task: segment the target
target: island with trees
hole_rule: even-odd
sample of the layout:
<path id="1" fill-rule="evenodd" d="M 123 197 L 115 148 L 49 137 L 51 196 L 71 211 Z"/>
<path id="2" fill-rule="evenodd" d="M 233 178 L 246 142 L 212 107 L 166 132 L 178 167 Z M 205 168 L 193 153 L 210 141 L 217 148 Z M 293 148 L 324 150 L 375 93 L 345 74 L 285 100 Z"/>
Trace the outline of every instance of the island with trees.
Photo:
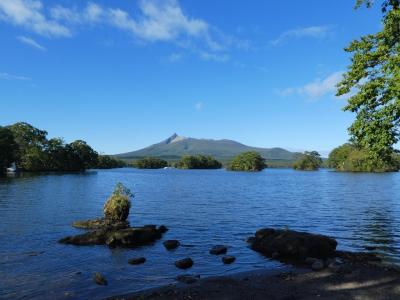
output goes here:
<path id="1" fill-rule="evenodd" d="M 176 168 L 183 169 L 219 169 L 222 167 L 222 163 L 210 156 L 202 155 L 186 155 L 188 156 L 183 156 L 175 165 Z"/>
<path id="2" fill-rule="evenodd" d="M 154 157 L 145 157 L 134 162 L 133 165 L 135 167 L 141 169 L 157 169 L 164 168 L 168 166 L 168 162 L 165 160 L 160 158 Z"/>
<path id="3" fill-rule="evenodd" d="M 310 151 L 312 152 L 305 151 L 294 163 L 293 168 L 297 170 L 313 171 L 317 170 L 321 167 L 323 163 L 322 159 L 320 155 L 317 151 Z"/>
<path id="4" fill-rule="evenodd" d="M 29 172 L 52 171 L 82 171 L 93 168 L 113 168 L 126 166 L 124 162 L 111 156 L 100 155 L 94 150 L 84 140 L 77 140 L 67 144 L 62 138 L 55 138 L 47 139 L 47 131 L 36 128 L 29 124 L 24 122 L 19 122 L 12 125 L 0 128 L 0 173 L 4 173 L 11 163 L 15 163 L 18 170 Z"/>
<path id="5" fill-rule="evenodd" d="M 231 162 L 228 165 L 227 169 L 233 171 L 247 171 L 249 172 L 260 171 L 266 168 L 265 159 L 258 153 L 254 151 L 248 151 L 250 152 L 245 152 L 240 154 L 233 158 Z"/>

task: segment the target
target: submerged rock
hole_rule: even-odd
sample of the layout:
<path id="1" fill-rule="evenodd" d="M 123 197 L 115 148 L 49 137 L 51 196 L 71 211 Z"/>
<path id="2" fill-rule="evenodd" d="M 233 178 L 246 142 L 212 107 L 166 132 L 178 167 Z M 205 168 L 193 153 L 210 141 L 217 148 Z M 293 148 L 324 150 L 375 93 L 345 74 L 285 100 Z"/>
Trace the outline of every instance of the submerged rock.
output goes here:
<path id="1" fill-rule="evenodd" d="M 215 255 L 226 254 L 227 252 L 227 247 L 222 245 L 215 245 L 217 246 L 213 246 L 210 250 L 209 253 Z"/>
<path id="2" fill-rule="evenodd" d="M 168 250 L 172 250 L 175 249 L 180 246 L 180 242 L 177 240 L 167 240 L 163 242 L 164 247 Z"/>
<path id="3" fill-rule="evenodd" d="M 94 275 L 94 280 L 96 284 L 101 285 L 108 285 L 108 283 L 104 276 L 101 273 L 97 272 Z"/>
<path id="4" fill-rule="evenodd" d="M 184 258 L 186 259 L 182 259 L 175 262 L 175 266 L 178 268 L 182 269 L 186 269 L 192 267 L 193 265 L 193 260 L 190 258 Z"/>
<path id="5" fill-rule="evenodd" d="M 153 226 L 136 227 L 132 227 L 120 229 L 109 228 L 92 231 L 87 233 L 73 236 L 69 236 L 59 240 L 59 243 L 78 245 L 101 245 L 105 244 L 111 247 L 134 247 L 149 244 L 161 238 L 162 235 L 159 229 L 152 225 Z"/>
<path id="6" fill-rule="evenodd" d="M 145 257 L 139 257 L 137 258 L 133 258 L 128 260 L 128 263 L 132 265 L 137 265 L 145 263 L 146 259 Z"/>
<path id="7" fill-rule="evenodd" d="M 222 258 L 222 262 L 225 264 L 229 264 L 233 263 L 236 259 L 236 257 L 232 256 L 223 256 Z"/>
<path id="8" fill-rule="evenodd" d="M 295 231 L 291 230 L 280 230 L 269 228 L 264 228 L 256 232 L 254 238 L 250 240 L 250 245 L 252 249 L 271 257 L 273 253 L 278 253 L 279 257 L 298 260 L 303 260 L 307 257 L 320 258 L 325 258 L 334 255 L 337 244 L 335 240 L 329 237 L 321 235 Z"/>

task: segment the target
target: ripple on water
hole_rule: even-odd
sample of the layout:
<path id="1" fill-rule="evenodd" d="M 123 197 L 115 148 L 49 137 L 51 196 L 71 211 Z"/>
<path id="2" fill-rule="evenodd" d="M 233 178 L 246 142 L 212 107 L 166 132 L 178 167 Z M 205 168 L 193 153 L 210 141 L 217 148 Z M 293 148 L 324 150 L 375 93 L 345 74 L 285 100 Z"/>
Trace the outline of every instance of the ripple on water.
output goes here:
<path id="1" fill-rule="evenodd" d="M 331 235 L 339 241 L 339 248 L 346 250 L 361 250 L 372 249 L 391 262 L 400 263 L 400 236 L 397 230 L 400 224 L 400 174 L 355 174 L 337 173 L 324 170 L 319 172 L 298 172 L 287 169 L 268 169 L 259 173 L 239 173 L 220 170 L 201 171 L 179 170 L 151 170 L 117 169 L 78 174 L 44 175 L 0 180 L 0 240 L 0 263 L 0 298 L 16 299 L 21 298 L 51 299 L 65 297 L 72 298 L 98 298 L 172 283 L 177 275 L 188 273 L 209 276 L 221 275 L 264 268 L 280 268 L 282 264 L 267 259 L 247 247 L 245 239 L 263 226 L 282 227 Z M 103 246 L 79 247 L 56 244 L 59 237 L 82 232 L 69 226 L 74 220 L 92 218 L 101 215 L 104 202 L 118 180 L 133 190 L 136 196 L 133 200 L 130 221 L 132 225 L 165 224 L 170 228 L 163 239 L 179 239 L 183 245 L 174 251 L 167 252 L 160 242 L 151 246 L 134 249 L 109 249 Z M 233 265 L 224 265 L 219 257 L 208 254 L 209 248 L 217 243 L 227 245 L 230 253 L 238 258 Z M 194 265 L 188 272 L 175 268 L 174 261 L 188 256 L 193 257 Z M 106 288 L 93 284 L 93 272 L 102 272 L 110 283 Z M 128 258 L 146 256 L 146 263 L 137 267 L 127 264 Z"/>

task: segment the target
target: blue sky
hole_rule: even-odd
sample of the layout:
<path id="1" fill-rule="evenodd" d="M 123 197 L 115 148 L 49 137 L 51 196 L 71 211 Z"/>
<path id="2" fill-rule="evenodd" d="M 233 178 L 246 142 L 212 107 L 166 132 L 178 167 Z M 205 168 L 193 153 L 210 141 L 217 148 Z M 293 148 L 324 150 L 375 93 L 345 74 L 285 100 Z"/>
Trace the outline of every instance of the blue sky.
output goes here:
<path id="1" fill-rule="evenodd" d="M 279 146 L 292 150 L 317 150 L 325 153 L 348 139 L 347 129 L 355 116 L 341 111 L 347 100 L 334 97 L 336 83 L 349 63 L 349 56 L 342 49 L 353 39 L 361 35 L 378 31 L 381 25 L 379 8 L 353 10 L 354 0 L 307 1 L 223 0 L 140 0 L 90 1 L 54 0 L 0 0 L 0 126 L 24 120 L 48 132 L 50 137 L 62 136 L 67 142 L 83 138 L 99 152 L 111 154 L 138 149 L 166 138 L 175 132 L 181 135 L 200 138 L 224 138 L 233 139 L 252 146 L 271 147 Z"/>

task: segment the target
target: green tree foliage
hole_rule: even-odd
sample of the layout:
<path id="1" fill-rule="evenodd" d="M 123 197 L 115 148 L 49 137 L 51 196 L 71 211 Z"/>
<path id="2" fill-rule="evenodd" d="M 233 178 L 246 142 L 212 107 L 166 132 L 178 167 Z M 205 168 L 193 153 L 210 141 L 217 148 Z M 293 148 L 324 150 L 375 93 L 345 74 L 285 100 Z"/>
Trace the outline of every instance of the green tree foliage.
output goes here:
<path id="1" fill-rule="evenodd" d="M 18 144 L 18 150 L 16 156 L 17 167 L 25 170 L 36 171 L 43 169 L 43 167 L 47 159 L 47 158 L 44 152 L 46 145 L 47 141 L 46 137 L 48 132 L 38 129 L 27 123 L 23 122 L 19 122 L 8 127 L 13 134 L 15 142 Z"/>
<path id="2" fill-rule="evenodd" d="M 329 155 L 328 162 L 328 166 L 332 168 L 334 168 L 338 170 L 346 170 L 344 169 L 345 165 L 345 162 L 349 156 L 351 152 L 353 152 L 355 149 L 354 145 L 350 144 L 351 143 L 347 143 L 345 144 L 340 146 L 332 150 Z"/>
<path id="3" fill-rule="evenodd" d="M 294 169 L 299 170 L 303 170 L 312 171 L 317 170 L 321 167 L 323 162 L 321 158 L 319 153 L 317 151 L 313 151 L 309 152 L 306 151 L 295 162 L 293 166 Z"/>
<path id="4" fill-rule="evenodd" d="M 240 154 L 233 158 L 233 160 L 229 163 L 228 167 L 228 170 L 237 171 L 260 171 L 266 168 L 265 159 L 258 153 L 254 151 L 248 151 L 250 152 L 245 152 Z"/>
<path id="5" fill-rule="evenodd" d="M 0 125 L 0 174 L 4 173 L 4 172 L 8 166 L 9 167 L 16 159 L 18 148 L 18 146 L 15 141 L 12 132 L 7 128 L 1 127 Z"/>
<path id="6" fill-rule="evenodd" d="M 76 140 L 66 146 L 67 150 L 73 159 L 75 169 L 79 170 L 83 170 L 96 167 L 98 157 L 98 153 L 91 148 L 85 141 L 80 140 Z"/>
<path id="7" fill-rule="evenodd" d="M 210 156 L 199 155 L 193 156 L 188 156 L 183 156 L 180 161 L 176 163 L 176 167 L 182 169 L 218 169 L 222 167 L 222 164 L 217 160 Z"/>
<path id="8" fill-rule="evenodd" d="M 400 164 L 399 155 L 393 151 L 391 154 L 389 160 L 377 167 L 375 163 L 372 163 L 367 151 L 364 149 L 359 148 L 352 144 L 347 143 L 334 149 L 329 155 L 328 164 L 330 167 L 334 168 L 339 171 L 360 172 L 384 172 L 395 171 L 399 169 Z"/>
<path id="9" fill-rule="evenodd" d="M 146 157 L 136 161 L 134 164 L 134 166 L 140 169 L 158 169 L 163 168 L 168 166 L 168 162 L 165 160 L 155 157 Z"/>
<path id="10" fill-rule="evenodd" d="M 7 127 L 11 133 L 17 146 L 17 150 L 13 153 L 18 168 L 25 171 L 79 171 L 96 167 L 98 163 L 98 154 L 86 142 L 79 140 L 67 144 L 60 138 L 47 139 L 47 132 L 43 130 L 38 129 L 27 123 L 20 122 Z"/>
<path id="11" fill-rule="evenodd" d="M 361 160 L 363 165 L 368 164 L 368 169 L 375 170 L 383 169 L 392 164 L 393 145 L 399 141 L 400 110 L 400 13 L 399 6 L 400 0 L 385 0 L 382 5 L 383 19 L 383 29 L 378 33 L 366 35 L 353 42 L 344 50 L 352 54 L 352 62 L 338 86 L 337 96 L 348 94 L 351 95 L 344 110 L 356 113 L 356 119 L 349 129 L 351 140 L 359 150 L 357 162 Z M 364 4 L 369 7 L 374 2 L 370 0 L 357 0 L 356 8 Z"/>
<path id="12" fill-rule="evenodd" d="M 98 158 L 96 168 L 101 169 L 121 168 L 126 166 L 126 163 L 122 160 L 116 158 L 112 156 L 106 155 L 99 155 Z"/>

